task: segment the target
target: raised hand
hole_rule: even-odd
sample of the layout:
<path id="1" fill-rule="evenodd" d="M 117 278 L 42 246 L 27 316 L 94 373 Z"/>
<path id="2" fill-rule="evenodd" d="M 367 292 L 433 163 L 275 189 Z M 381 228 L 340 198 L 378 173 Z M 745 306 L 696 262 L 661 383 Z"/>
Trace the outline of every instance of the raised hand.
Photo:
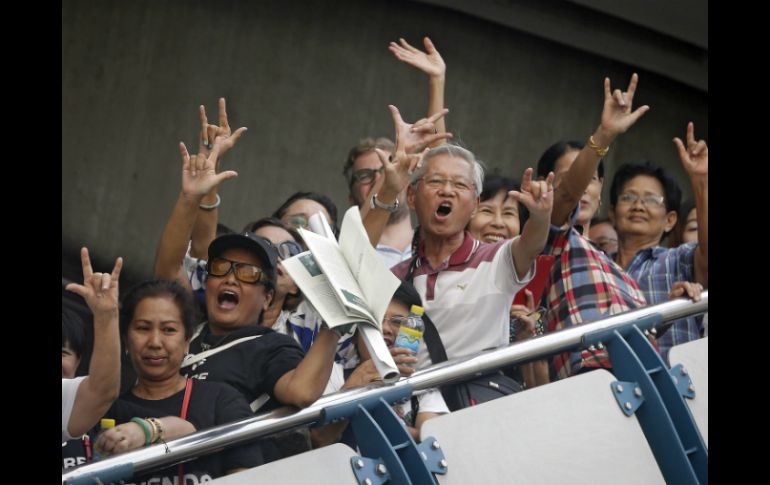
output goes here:
<path id="1" fill-rule="evenodd" d="M 438 120 L 442 118 L 450 111 L 446 108 L 427 118 L 424 118 L 411 125 L 403 120 L 397 107 L 389 105 L 394 123 L 396 136 L 396 151 L 400 149 L 409 154 L 420 152 L 426 147 L 439 140 L 445 140 L 454 136 L 450 133 L 438 133 L 435 125 Z"/>
<path id="2" fill-rule="evenodd" d="M 609 77 L 604 79 L 604 105 L 601 120 L 601 127 L 607 131 L 613 137 L 626 132 L 637 120 L 649 110 L 649 106 L 645 105 L 640 107 L 632 112 L 633 100 L 638 82 L 638 76 L 635 72 L 632 76 L 628 86 L 627 91 L 623 92 L 618 88 L 611 92 Z"/>
<path id="3" fill-rule="evenodd" d="M 184 194 L 196 196 L 200 196 L 204 195 L 223 181 L 237 176 L 237 172 L 231 170 L 222 172 L 217 174 L 215 169 L 223 141 L 221 138 L 218 138 L 214 145 L 213 149 L 208 156 L 202 154 L 190 155 L 184 143 L 180 142 L 179 147 L 183 163 L 182 182 L 182 190 Z"/>
<path id="4" fill-rule="evenodd" d="M 119 295 L 118 286 L 118 282 L 123 263 L 123 259 L 119 256 L 111 273 L 93 272 L 88 250 L 85 246 L 81 250 L 81 259 L 83 274 L 83 284 L 69 283 L 65 289 L 81 296 L 91 310 L 95 317 L 101 314 L 102 315 L 118 311 L 118 301 Z"/>
<path id="5" fill-rule="evenodd" d="M 694 124 L 689 122 L 687 128 L 687 146 L 686 149 L 681 139 L 676 136 L 673 140 L 677 148 L 680 159 L 684 169 L 690 177 L 700 177 L 708 175 L 708 150 L 705 140 L 696 141 L 694 134 Z"/>
<path id="6" fill-rule="evenodd" d="M 199 115 L 201 126 L 199 153 L 208 156 L 214 144 L 217 140 L 221 140 L 221 146 L 219 156 L 217 163 L 216 170 L 219 170 L 219 162 L 226 153 L 237 143 L 241 136 L 248 129 L 245 127 L 238 128 L 235 132 L 231 132 L 226 111 L 226 102 L 224 96 L 218 100 L 219 114 L 219 125 L 209 124 L 204 106 L 200 104 L 199 111 Z"/>
<path id="7" fill-rule="evenodd" d="M 431 41 L 428 37 L 424 37 L 423 41 L 425 48 L 425 53 L 407 43 L 403 38 L 399 38 L 400 45 L 395 42 L 390 42 L 389 49 L 399 61 L 406 63 L 422 71 L 432 77 L 445 77 L 446 66 L 441 56 Z"/>
<path id="8" fill-rule="evenodd" d="M 521 191 L 508 191 L 508 196 L 521 203 L 530 211 L 530 218 L 540 221 L 550 219 L 550 215 L 553 208 L 553 187 L 554 173 L 551 171 L 545 181 L 532 180 L 533 168 L 527 168 L 522 178 Z"/>

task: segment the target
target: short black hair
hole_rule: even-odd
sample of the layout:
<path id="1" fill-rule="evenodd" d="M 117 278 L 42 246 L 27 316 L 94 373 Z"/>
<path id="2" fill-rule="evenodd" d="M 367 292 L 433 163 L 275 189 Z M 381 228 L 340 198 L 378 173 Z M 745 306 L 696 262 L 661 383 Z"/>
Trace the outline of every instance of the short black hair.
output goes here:
<path id="1" fill-rule="evenodd" d="M 313 192 L 298 191 L 290 196 L 271 216 L 280 219 L 285 215 L 290 205 L 298 200 L 305 199 L 312 200 L 322 205 L 326 210 L 331 218 L 331 225 L 336 237 L 339 233 L 338 224 L 338 213 L 336 205 L 334 203 L 328 196 Z"/>
<path id="2" fill-rule="evenodd" d="M 644 160 L 640 162 L 628 163 L 619 166 L 614 176 L 610 189 L 610 200 L 611 206 L 615 207 L 619 196 L 627 183 L 631 180 L 638 176 L 649 176 L 658 180 L 661 184 L 664 190 L 664 200 L 667 212 L 674 211 L 678 213 L 681 205 L 682 192 L 677 183 L 669 173 L 663 168 L 655 164 L 648 160 Z"/>
<path id="3" fill-rule="evenodd" d="M 82 358 L 85 350 L 86 333 L 85 328 L 85 323 L 78 313 L 68 308 L 62 307 L 62 347 L 69 346 L 75 353 L 78 358 Z"/>
<path id="4" fill-rule="evenodd" d="M 541 177 L 545 178 L 550 172 L 554 171 L 556 161 L 567 152 L 571 150 L 582 150 L 586 146 L 584 142 L 577 140 L 561 140 L 550 146 L 541 156 L 538 162 L 536 172 L 537 177 Z M 603 159 L 600 159 L 597 170 L 599 178 L 604 179 L 604 168 Z"/>
<path id="5" fill-rule="evenodd" d="M 483 184 L 481 193 L 479 197 L 481 202 L 494 198 L 498 193 L 502 192 L 506 193 L 513 190 L 520 191 L 520 184 L 517 179 L 503 176 L 496 172 L 486 174 Z M 520 228 L 522 228 L 528 219 L 529 215 L 528 210 L 524 204 L 517 203 L 519 214 Z"/>
<path id="6" fill-rule="evenodd" d="M 403 280 L 391 299 L 393 299 L 409 308 L 413 305 L 422 306 L 422 301 L 420 295 L 411 283 L 404 281 Z"/>
<path id="7" fill-rule="evenodd" d="M 177 282 L 168 280 L 155 279 L 140 283 L 129 290 L 123 300 L 120 323 L 120 333 L 122 337 L 126 336 L 129 325 L 133 318 L 138 304 L 146 298 L 158 298 L 167 297 L 173 300 L 179 309 L 186 338 L 191 338 L 195 327 L 200 320 L 197 306 L 191 292 Z"/>

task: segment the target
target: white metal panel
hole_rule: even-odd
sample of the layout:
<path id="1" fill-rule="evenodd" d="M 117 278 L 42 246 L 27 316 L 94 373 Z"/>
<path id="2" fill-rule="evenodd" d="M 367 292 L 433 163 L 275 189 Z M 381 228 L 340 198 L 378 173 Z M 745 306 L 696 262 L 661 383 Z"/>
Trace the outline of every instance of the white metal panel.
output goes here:
<path id="1" fill-rule="evenodd" d="M 669 352 L 669 361 L 672 367 L 681 363 L 687 371 L 692 381 L 695 391 L 695 399 L 684 399 L 688 405 L 705 444 L 708 448 L 708 336 L 694 341 L 672 347 Z"/>

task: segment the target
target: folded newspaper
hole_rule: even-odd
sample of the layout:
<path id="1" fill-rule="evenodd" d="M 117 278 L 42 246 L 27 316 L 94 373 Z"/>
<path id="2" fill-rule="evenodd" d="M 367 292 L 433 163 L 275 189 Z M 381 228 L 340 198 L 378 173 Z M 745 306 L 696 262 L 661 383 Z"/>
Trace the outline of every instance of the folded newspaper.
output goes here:
<path id="1" fill-rule="evenodd" d="M 370 243 L 362 222 L 358 208 L 353 206 L 345 214 L 338 242 L 331 237 L 327 237 L 300 228 L 301 235 L 310 250 L 283 261 L 283 266 L 312 305 L 330 328 L 357 324 L 383 381 L 390 382 L 398 379 L 399 373 L 382 337 L 382 320 L 393 295 L 401 283 L 386 266 Z"/>

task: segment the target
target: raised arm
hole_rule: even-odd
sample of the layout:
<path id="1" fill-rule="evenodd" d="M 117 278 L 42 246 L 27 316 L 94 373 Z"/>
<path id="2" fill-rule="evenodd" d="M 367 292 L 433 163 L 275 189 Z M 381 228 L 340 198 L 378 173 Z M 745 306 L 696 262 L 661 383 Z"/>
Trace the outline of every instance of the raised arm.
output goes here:
<path id="1" fill-rule="evenodd" d="M 423 41 L 425 48 L 425 53 L 407 43 L 403 38 L 399 38 L 400 44 L 390 42 L 389 49 L 397 59 L 418 69 L 429 76 L 429 94 L 427 118 L 444 110 L 444 96 L 446 77 L 446 66 L 441 56 L 432 42 L 428 37 L 424 37 Z M 435 122 L 434 133 L 446 133 L 445 121 L 442 117 Z M 429 145 L 432 147 L 438 146 L 446 141 L 442 139 L 438 139 Z"/>
<path id="2" fill-rule="evenodd" d="M 537 255 L 541 253 L 545 246 L 547 239 L 553 205 L 554 193 L 553 185 L 554 173 L 549 173 L 545 181 L 536 181 L 532 179 L 533 169 L 527 167 L 522 178 L 521 191 L 510 191 L 508 195 L 525 206 L 529 211 L 530 215 L 519 238 L 514 239 L 511 246 L 513 262 L 519 278 L 523 278 L 528 272 Z"/>
<path id="3" fill-rule="evenodd" d="M 156 257 L 155 266 L 155 277 L 176 280 L 189 288 L 189 283 L 184 275 L 182 268 L 182 263 L 192 231 L 202 197 L 212 189 L 226 179 L 237 176 L 236 171 L 225 171 L 217 174 L 215 168 L 222 142 L 218 139 L 208 157 L 200 154 L 191 156 L 183 142 L 179 144 L 183 164 L 182 177 L 182 189 L 163 232 Z"/>
<path id="4" fill-rule="evenodd" d="M 247 128 L 242 126 L 233 133 L 229 125 L 225 98 L 221 97 L 218 102 L 219 114 L 219 125 L 209 124 L 207 118 L 205 108 L 202 104 L 199 108 L 199 114 L 201 126 L 199 154 L 208 157 L 215 141 L 221 141 L 220 151 L 215 168 L 216 172 L 220 173 L 220 166 L 224 156 L 238 141 Z M 198 213 L 193 226 L 191 241 L 191 256 L 202 259 L 207 259 L 207 248 L 216 236 L 216 228 L 218 220 L 218 206 L 220 200 L 218 196 L 218 185 L 215 185 L 201 200 Z"/>
<path id="5" fill-rule="evenodd" d="M 64 288 L 83 297 L 93 314 L 94 328 L 94 346 L 89 368 L 89 374 L 78 387 L 67 429 L 70 436 L 79 436 L 86 432 L 97 423 L 118 396 L 120 388 L 120 349 L 118 299 L 119 297 L 118 282 L 123 263 L 122 258 L 118 258 L 111 273 L 93 273 L 88 250 L 85 246 L 81 250 L 81 258 L 84 280 L 82 285 L 71 283 Z"/>
<path id="6" fill-rule="evenodd" d="M 579 154 L 564 176 L 560 178 L 555 196 L 551 220 L 554 225 L 561 226 L 566 222 L 570 213 L 574 210 L 589 184 L 597 168 L 602 157 L 599 153 L 610 146 L 617 136 L 625 132 L 645 113 L 649 110 L 649 106 L 645 105 L 632 112 L 633 101 L 638 81 L 638 76 L 635 72 L 631 78 L 627 91 L 623 92 L 618 88 L 611 92 L 609 77 L 604 79 L 604 102 L 600 125 L 590 139 L 596 145 L 592 148 L 589 141 Z"/>
<path id="7" fill-rule="evenodd" d="M 692 188 L 696 206 L 698 229 L 698 245 L 696 250 L 694 267 L 695 281 L 701 284 L 704 288 L 708 288 L 708 149 L 705 140 L 696 141 L 694 134 L 694 125 L 690 121 L 687 127 L 687 145 L 686 149 L 681 139 L 675 137 L 673 141 L 678 149 L 678 153 L 684 169 L 688 175 Z"/>

